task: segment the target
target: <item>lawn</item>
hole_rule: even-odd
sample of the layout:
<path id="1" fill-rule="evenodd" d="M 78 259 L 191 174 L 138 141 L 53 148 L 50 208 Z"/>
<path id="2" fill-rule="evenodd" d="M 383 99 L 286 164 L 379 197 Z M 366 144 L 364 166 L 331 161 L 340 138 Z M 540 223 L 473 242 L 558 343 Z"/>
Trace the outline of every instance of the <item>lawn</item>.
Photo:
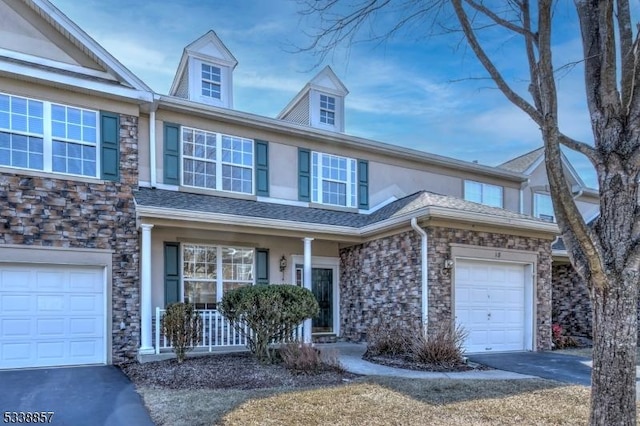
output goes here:
<path id="1" fill-rule="evenodd" d="M 371 425 L 406 424 L 489 425 L 510 424 L 553 425 L 561 424 L 574 425 L 585 424 L 588 416 L 589 392 L 587 387 L 569 386 L 548 380 L 511 380 L 495 381 L 473 380 L 425 380 L 373 377 L 359 377 L 345 384 L 309 389 L 276 388 L 255 390 L 221 389 L 178 390 L 147 387 L 138 388 L 158 425 L 327 425 L 341 425 L 364 424 Z"/>

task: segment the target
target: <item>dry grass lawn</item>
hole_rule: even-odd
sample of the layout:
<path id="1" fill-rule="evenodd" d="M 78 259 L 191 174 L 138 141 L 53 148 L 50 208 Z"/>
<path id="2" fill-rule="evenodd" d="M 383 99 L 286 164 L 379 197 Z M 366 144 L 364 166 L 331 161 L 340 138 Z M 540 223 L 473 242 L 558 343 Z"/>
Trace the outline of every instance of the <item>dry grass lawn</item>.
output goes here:
<path id="1" fill-rule="evenodd" d="M 514 424 L 531 425 L 585 425 L 588 418 L 589 388 L 578 386 L 567 386 L 554 381 L 540 380 L 485 381 L 481 380 L 422 380 L 376 377 L 358 378 L 346 385 L 303 390 L 282 388 L 255 390 L 179 390 L 139 388 L 157 425 L 328 425 L 352 425 L 356 424 L 377 425 L 510 425 Z"/>

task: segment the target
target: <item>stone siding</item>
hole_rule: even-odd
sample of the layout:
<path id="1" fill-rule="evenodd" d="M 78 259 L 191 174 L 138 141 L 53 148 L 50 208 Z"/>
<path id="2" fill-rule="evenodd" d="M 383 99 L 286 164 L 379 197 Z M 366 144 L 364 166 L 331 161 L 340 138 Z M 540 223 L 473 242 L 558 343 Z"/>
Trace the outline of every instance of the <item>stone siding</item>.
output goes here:
<path id="1" fill-rule="evenodd" d="M 351 341 L 365 341 L 368 328 L 381 322 L 396 321 L 408 321 L 412 323 L 421 320 L 421 294 L 420 237 L 414 231 L 410 231 L 340 250 L 340 321 L 341 337 Z"/>
<path id="2" fill-rule="evenodd" d="M 120 115 L 120 182 L 103 181 L 87 182 L 77 181 L 70 177 L 51 174 L 48 178 L 8 173 L 0 173 L 0 238 L 0 244 L 12 244 L 48 247 L 108 249 L 113 251 L 112 264 L 112 361 L 117 364 L 135 357 L 139 343 L 140 324 L 139 305 L 139 251 L 133 191 L 138 186 L 138 117 Z M 126 329 L 121 332 L 119 324 L 124 321 Z"/>
<path id="3" fill-rule="evenodd" d="M 421 320 L 421 258 L 420 237 L 414 230 L 340 250 L 340 309 L 341 337 L 351 341 L 365 341 L 368 327 L 382 321 L 400 320 L 414 323 Z M 429 330 L 452 320 L 452 270 L 445 268 L 445 261 L 451 258 L 451 243 L 529 251 L 538 255 L 536 288 L 537 304 L 536 308 L 537 350 L 551 349 L 551 252 L 549 240 L 439 227 L 426 228 L 428 235 L 429 325 Z"/>
<path id="4" fill-rule="evenodd" d="M 567 334 L 574 336 L 578 336 L 592 338 L 591 305 L 587 286 L 570 264 L 558 264 L 553 266 L 553 300 L 552 319 L 553 323 L 561 325 Z"/>

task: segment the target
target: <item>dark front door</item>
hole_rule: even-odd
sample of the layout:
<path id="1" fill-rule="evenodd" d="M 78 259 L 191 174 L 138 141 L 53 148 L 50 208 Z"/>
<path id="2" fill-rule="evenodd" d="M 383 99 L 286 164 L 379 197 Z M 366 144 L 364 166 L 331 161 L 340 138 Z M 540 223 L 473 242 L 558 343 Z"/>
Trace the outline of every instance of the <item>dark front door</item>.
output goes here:
<path id="1" fill-rule="evenodd" d="M 317 268 L 312 268 L 312 290 L 318 302 L 320 309 L 318 316 L 313 319 L 312 324 L 312 333 L 329 333 L 333 332 L 333 269 Z"/>

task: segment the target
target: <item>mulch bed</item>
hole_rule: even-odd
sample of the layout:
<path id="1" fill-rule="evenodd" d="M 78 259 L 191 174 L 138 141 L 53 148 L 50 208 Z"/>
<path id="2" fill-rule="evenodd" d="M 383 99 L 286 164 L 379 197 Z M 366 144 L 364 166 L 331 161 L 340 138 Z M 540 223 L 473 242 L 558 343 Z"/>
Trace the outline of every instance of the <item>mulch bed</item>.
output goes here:
<path id="1" fill-rule="evenodd" d="M 397 355 L 393 356 L 389 355 L 373 355 L 367 351 L 363 356 L 363 359 L 377 364 L 404 369 L 431 372 L 461 372 L 475 370 L 487 370 L 491 368 L 477 364 L 467 364 L 463 363 L 455 364 L 450 363 L 444 364 L 430 364 L 413 361 L 408 355 Z"/>
<path id="2" fill-rule="evenodd" d="M 356 375 L 327 367 L 327 369 L 316 374 L 294 374 L 281 364 L 262 365 L 250 353 L 241 353 L 215 354 L 201 356 L 189 357 L 180 365 L 175 359 L 144 363 L 133 362 L 119 366 L 122 370 L 136 385 L 157 387 L 173 389 L 257 389 L 279 387 L 288 387 L 292 388 L 321 386 L 341 384 L 354 378 Z"/>

